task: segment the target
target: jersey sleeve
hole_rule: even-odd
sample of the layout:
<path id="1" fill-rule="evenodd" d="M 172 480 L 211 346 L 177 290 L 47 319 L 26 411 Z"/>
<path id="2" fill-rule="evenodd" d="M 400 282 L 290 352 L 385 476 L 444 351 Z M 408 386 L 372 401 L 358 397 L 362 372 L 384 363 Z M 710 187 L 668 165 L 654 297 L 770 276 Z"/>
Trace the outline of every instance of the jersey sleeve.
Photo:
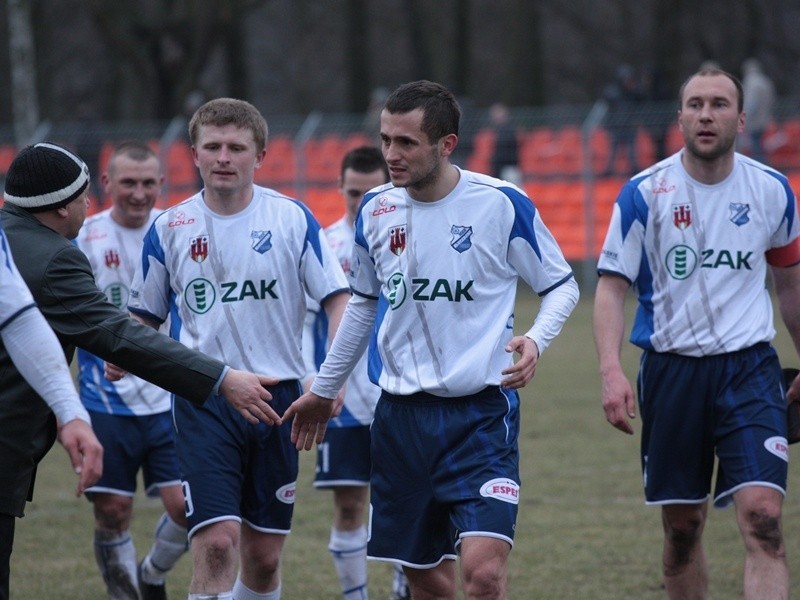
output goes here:
<path id="1" fill-rule="evenodd" d="M 511 200 L 514 212 L 514 219 L 509 241 L 508 258 L 511 265 L 536 293 L 542 296 L 572 277 L 572 270 L 553 235 L 546 226 L 531 200 L 515 190 L 509 190 L 505 192 Z"/>
<path id="2" fill-rule="evenodd" d="M 0 226 L 0 288 L 2 292 L 0 296 L 0 330 L 15 317 L 22 312 L 35 306 L 34 300 L 30 291 L 19 273 L 13 260 L 7 240 L 3 231 Z"/>
<path id="3" fill-rule="evenodd" d="M 771 249 L 767 251 L 766 258 L 769 265 L 777 267 L 788 267 L 800 262 L 800 225 L 798 221 L 796 198 L 787 180 L 782 179 L 785 195 L 783 204 L 784 208 L 780 223 L 771 239 Z"/>
<path id="4" fill-rule="evenodd" d="M 642 259 L 645 225 L 647 221 L 647 209 L 641 194 L 633 183 L 628 183 L 622 189 L 613 208 L 612 214 L 598 264 L 598 272 L 620 275 L 632 283 L 637 279 Z"/>
<path id="5" fill-rule="evenodd" d="M 347 279 L 335 254 L 331 248 L 320 225 L 307 208 L 303 207 L 306 231 L 300 269 L 302 279 L 309 296 L 318 303 L 322 304 L 326 298 L 338 292 L 349 290 Z"/>
<path id="6" fill-rule="evenodd" d="M 167 319 L 169 312 L 169 300 L 170 288 L 169 275 L 165 263 L 165 254 L 154 222 L 144 237 L 141 258 L 137 264 L 131 287 L 128 309 L 132 312 L 162 324 Z"/>

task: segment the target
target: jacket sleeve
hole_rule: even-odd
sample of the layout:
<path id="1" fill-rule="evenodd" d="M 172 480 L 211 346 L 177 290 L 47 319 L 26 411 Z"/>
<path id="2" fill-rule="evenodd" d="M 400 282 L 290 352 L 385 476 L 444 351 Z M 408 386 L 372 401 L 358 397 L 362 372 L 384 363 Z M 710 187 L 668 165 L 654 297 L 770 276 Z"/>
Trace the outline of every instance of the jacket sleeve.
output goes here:
<path id="1" fill-rule="evenodd" d="M 196 404 L 202 404 L 211 393 L 224 369 L 223 363 L 194 350 L 134 320 L 126 313 L 107 301 L 106 296 L 98 289 L 88 260 L 77 247 L 68 244 L 54 254 L 44 270 L 37 299 L 40 309 L 62 343 L 80 347 L 130 372 Z"/>

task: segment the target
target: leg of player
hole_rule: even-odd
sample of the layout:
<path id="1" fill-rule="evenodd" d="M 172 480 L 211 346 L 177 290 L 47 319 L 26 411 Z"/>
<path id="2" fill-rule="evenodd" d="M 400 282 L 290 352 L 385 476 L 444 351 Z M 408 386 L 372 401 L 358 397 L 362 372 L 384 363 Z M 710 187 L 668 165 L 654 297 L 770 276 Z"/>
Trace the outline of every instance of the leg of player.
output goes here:
<path id="1" fill-rule="evenodd" d="M 744 540 L 746 552 L 744 574 L 744 598 L 789 598 L 789 579 L 785 548 L 782 535 L 781 514 L 783 495 L 777 490 L 763 486 L 751 486 L 742 488 L 734 494 L 734 499 L 738 524 Z"/>
<path id="2" fill-rule="evenodd" d="M 707 503 L 700 504 L 678 504 L 662 506 L 662 521 L 664 532 L 663 567 L 664 583 L 669 598 L 706 597 L 708 588 L 708 567 L 702 541 L 702 535 L 707 515 Z"/>
<path id="3" fill-rule="evenodd" d="M 94 547 L 96 560 L 110 598 L 138 600 L 139 596 L 136 581 L 136 551 L 129 530 L 133 501 L 132 497 L 105 493 L 94 493 L 91 498 L 94 507 L 95 525 L 95 536 Z"/>
<path id="4" fill-rule="evenodd" d="M 233 598 L 258 598 L 262 600 L 279 600 L 281 596 L 280 561 L 282 549 L 286 539 L 286 535 L 269 533 L 258 531 L 243 523 L 241 529 L 241 553 L 240 570 L 233 589 Z"/>
<path id="5" fill-rule="evenodd" d="M 417 569 L 405 567 L 404 571 L 408 580 L 412 598 L 416 600 L 443 599 L 455 600 L 456 596 L 456 566 L 454 560 L 443 560 L 439 565 L 429 569 Z"/>
<path id="6" fill-rule="evenodd" d="M 366 558 L 367 530 L 364 524 L 364 515 L 369 489 L 365 486 L 338 486 L 333 488 L 334 498 L 334 520 L 328 549 L 332 555 L 335 568 L 340 582 L 345 600 L 366 600 L 368 596 L 367 591 L 367 563 Z"/>
<path id="7" fill-rule="evenodd" d="M 483 536 L 470 536 L 461 538 L 460 553 L 460 564 L 465 598 L 507 598 L 507 570 L 508 558 L 511 548 L 507 541 L 495 538 Z"/>
<path id="8" fill-rule="evenodd" d="M 402 566 L 396 563 L 393 568 L 393 573 L 390 600 L 411 600 L 409 585 Z"/>
<path id="9" fill-rule="evenodd" d="M 159 600 L 166 599 L 165 582 L 165 575 L 176 564 L 178 560 L 188 549 L 188 543 L 185 516 L 184 512 L 185 506 L 181 485 L 162 486 L 159 491 L 166 510 L 156 525 L 154 542 L 149 552 L 139 564 L 138 572 L 140 592 L 143 600 Z"/>

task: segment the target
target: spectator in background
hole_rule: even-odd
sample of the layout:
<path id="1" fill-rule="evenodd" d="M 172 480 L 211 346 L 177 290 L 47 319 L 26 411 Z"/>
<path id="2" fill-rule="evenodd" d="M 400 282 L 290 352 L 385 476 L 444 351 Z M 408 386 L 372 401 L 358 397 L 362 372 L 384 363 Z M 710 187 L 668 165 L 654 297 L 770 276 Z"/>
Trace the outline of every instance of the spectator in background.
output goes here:
<path id="1" fill-rule="evenodd" d="M 614 80 L 603 90 L 602 99 L 607 103 L 608 109 L 605 123 L 611 139 L 611 145 L 607 165 L 602 175 L 607 176 L 618 174 L 615 165 L 618 153 L 623 145 L 626 149 L 628 161 L 628 174 L 636 173 L 639 169 L 636 153 L 637 115 L 636 111 L 644 97 L 635 69 L 631 65 L 624 64 L 617 67 Z"/>
<path id="2" fill-rule="evenodd" d="M 743 148 L 753 159 L 763 163 L 768 162 L 764 150 L 764 133 L 773 120 L 773 114 L 776 97 L 775 87 L 772 81 L 764 71 L 761 62 L 755 58 L 749 58 L 742 63 L 742 84 L 744 96 L 744 111 L 746 119 L 745 132 Z"/>
<path id="3" fill-rule="evenodd" d="M 674 119 L 674 110 L 673 95 L 668 85 L 667 78 L 662 67 L 654 64 L 643 70 L 642 77 L 642 91 L 646 99 L 652 104 L 646 115 L 645 124 L 649 132 L 654 145 L 655 163 L 667 158 L 667 140 L 669 128 Z"/>
<path id="4" fill-rule="evenodd" d="M 489 110 L 490 121 L 495 134 L 494 149 L 491 161 L 491 175 L 520 186 L 522 180 L 519 168 L 519 146 L 515 127 L 510 123 L 508 108 L 502 103 L 494 103 Z"/>
<path id="5" fill-rule="evenodd" d="M 131 374 L 113 383 L 104 377 L 104 360 L 80 348 L 78 354 L 80 393 L 82 402 L 89 412 L 104 449 L 104 475 L 86 494 L 93 504 L 95 522 L 94 543 L 96 560 L 111 599 L 157 600 L 166 597 L 164 575 L 188 548 L 184 502 L 174 444 L 170 393 Z M 111 303 L 122 309 L 127 307 L 129 289 L 146 231 L 159 212 L 154 209 L 164 179 L 158 157 L 146 143 L 130 141 L 115 146 L 101 180 L 111 207 L 87 219 L 76 240 L 78 247 L 86 254 L 98 285 Z M 138 475 L 141 469 L 146 494 L 161 497 L 165 510 L 155 529 L 153 545 L 137 571 L 136 550 L 129 530 Z"/>

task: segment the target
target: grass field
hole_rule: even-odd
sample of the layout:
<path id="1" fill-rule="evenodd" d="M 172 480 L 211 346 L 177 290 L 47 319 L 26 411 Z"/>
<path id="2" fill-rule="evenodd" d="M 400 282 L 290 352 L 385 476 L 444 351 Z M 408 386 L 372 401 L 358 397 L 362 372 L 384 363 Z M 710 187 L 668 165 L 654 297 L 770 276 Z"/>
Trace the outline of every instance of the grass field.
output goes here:
<path id="1" fill-rule="evenodd" d="M 665 597 L 660 585 L 661 535 L 659 509 L 644 506 L 638 460 L 638 435 L 624 436 L 605 422 L 599 398 L 599 381 L 591 331 L 591 297 L 584 289 L 584 297 L 562 333 L 544 356 L 534 380 L 523 392 L 523 417 L 520 445 L 523 488 L 514 550 L 510 556 L 510 599 L 652 599 Z M 56 447 L 40 467 L 34 503 L 29 504 L 26 517 L 18 521 L 15 551 L 12 557 L 11 597 L 17 600 L 56 598 L 63 600 L 104 598 L 104 589 L 93 558 L 91 508 L 86 500 L 73 498 L 74 480 L 62 448 Z M 283 567 L 285 600 L 338 599 L 340 595 L 327 548 L 331 510 L 330 494 L 312 489 L 313 454 L 303 454 L 292 535 L 288 538 Z M 732 511 L 711 511 L 705 537 L 711 573 L 710 596 L 717 599 L 741 598 L 742 546 Z M 800 556 L 800 471 L 792 466 L 784 520 L 790 568 L 796 570 Z M 133 532 L 140 558 L 148 549 L 153 525 L 161 512 L 159 502 L 140 497 L 136 500 Z M 389 596 L 390 568 L 383 563 L 370 563 L 370 597 L 383 600 Z M 170 598 L 186 598 L 191 563 L 187 554 L 167 579 Z M 526 292 L 521 292 L 517 322 L 520 330 L 535 311 L 536 301 Z M 775 343 L 787 363 L 796 363 L 787 335 L 781 329 Z M 629 377 L 635 374 L 638 353 L 626 343 L 624 358 Z M 800 595 L 800 575 L 792 573 L 792 595 Z M 800 446 L 789 452 L 796 461 Z"/>

